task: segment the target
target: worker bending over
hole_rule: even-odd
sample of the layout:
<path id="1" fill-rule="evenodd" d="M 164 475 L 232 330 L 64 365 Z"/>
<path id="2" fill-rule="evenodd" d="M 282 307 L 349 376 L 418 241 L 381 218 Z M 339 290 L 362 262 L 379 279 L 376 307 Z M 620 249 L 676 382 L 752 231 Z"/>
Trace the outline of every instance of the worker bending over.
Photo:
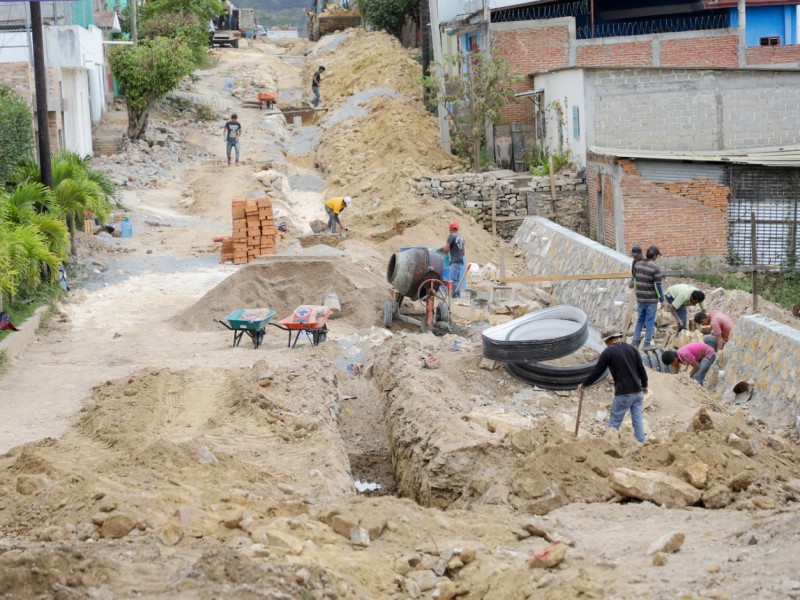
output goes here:
<path id="1" fill-rule="evenodd" d="M 344 230 L 346 230 L 341 223 L 339 216 L 343 210 L 351 205 L 352 201 L 351 197 L 335 197 L 328 200 L 325 204 L 325 209 L 328 216 L 328 228 L 333 234 L 337 233 L 337 226 L 341 227 Z"/>
<path id="2" fill-rule="evenodd" d="M 705 307 L 703 303 L 705 299 L 705 294 L 697 288 L 688 284 L 677 284 L 669 287 L 665 292 L 665 299 L 664 306 L 668 307 L 674 318 L 678 327 L 678 332 L 687 327 L 687 303 L 693 306 L 699 304 L 701 309 L 705 312 Z"/>
<path id="3" fill-rule="evenodd" d="M 716 357 L 714 349 L 704 342 L 693 342 L 683 346 L 676 351 L 665 351 L 662 355 L 662 360 L 664 364 L 671 366 L 674 374 L 678 373 L 681 365 L 687 365 L 691 367 L 689 375 L 703 387 L 705 378 Z"/>
<path id="4" fill-rule="evenodd" d="M 711 326 L 711 333 L 703 336 L 703 342 L 709 345 L 716 351 L 720 351 L 729 340 L 734 324 L 733 320 L 722 312 L 713 310 L 708 313 L 702 312 L 697 313 L 694 318 L 695 322 L 702 326 Z"/>

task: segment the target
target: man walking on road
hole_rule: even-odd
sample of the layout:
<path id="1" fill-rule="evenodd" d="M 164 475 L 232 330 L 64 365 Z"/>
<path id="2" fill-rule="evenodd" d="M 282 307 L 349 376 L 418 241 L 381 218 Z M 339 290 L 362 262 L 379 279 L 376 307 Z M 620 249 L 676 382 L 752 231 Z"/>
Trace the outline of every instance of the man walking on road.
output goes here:
<path id="1" fill-rule="evenodd" d="M 716 358 L 715 349 L 703 342 L 693 342 L 683 346 L 676 351 L 665 351 L 662 355 L 662 360 L 664 364 L 671 366 L 674 374 L 678 373 L 681 365 L 688 365 L 692 368 L 688 375 L 694 379 L 703 387 L 705 377 Z"/>
<path id="2" fill-rule="evenodd" d="M 596 382 L 608 367 L 614 382 L 615 394 L 612 401 L 608 426 L 618 431 L 627 411 L 630 410 L 635 439 L 641 443 L 645 438 L 643 416 L 643 396 L 647 392 L 648 378 L 639 351 L 630 345 L 623 343 L 624 337 L 623 333 L 612 330 L 603 331 L 602 337 L 606 347 L 597 360 L 596 366 L 579 387 L 579 390 Z"/>
<path id="3" fill-rule="evenodd" d="M 328 216 L 328 228 L 333 234 L 337 234 L 337 226 L 344 228 L 341 223 L 339 217 L 341 212 L 351 205 L 352 201 L 351 197 L 335 197 L 328 200 L 325 204 L 325 209 Z"/>
<path id="4" fill-rule="evenodd" d="M 659 301 L 663 301 L 664 297 L 662 290 L 662 279 L 660 271 L 654 262 L 661 253 L 658 247 L 650 246 L 646 251 L 645 260 L 637 261 L 633 269 L 638 316 L 632 341 L 633 348 L 638 348 L 641 338 L 642 329 L 645 328 L 644 350 L 654 349 L 652 342 L 657 309 Z"/>
<path id="5" fill-rule="evenodd" d="M 229 121 L 227 121 L 223 128 L 224 138 L 226 141 L 226 148 L 227 164 L 231 166 L 231 152 L 235 147 L 235 165 L 240 167 L 240 148 L 239 141 L 242 134 L 242 127 L 238 120 L 238 116 L 234 113 Z"/>
<path id="6" fill-rule="evenodd" d="M 325 66 L 319 66 L 317 70 L 314 74 L 312 80 L 312 93 L 314 94 L 314 98 L 310 103 L 313 108 L 317 108 L 320 101 L 320 92 L 319 88 L 321 83 L 321 76 L 325 71 Z"/>
<path id="7" fill-rule="evenodd" d="M 704 336 L 702 341 L 718 352 L 723 349 L 725 345 L 729 340 L 734 324 L 733 320 L 728 316 L 721 312 L 713 310 L 708 313 L 702 312 L 697 313 L 694 318 L 695 322 L 702 326 L 711 326 L 711 333 Z"/>

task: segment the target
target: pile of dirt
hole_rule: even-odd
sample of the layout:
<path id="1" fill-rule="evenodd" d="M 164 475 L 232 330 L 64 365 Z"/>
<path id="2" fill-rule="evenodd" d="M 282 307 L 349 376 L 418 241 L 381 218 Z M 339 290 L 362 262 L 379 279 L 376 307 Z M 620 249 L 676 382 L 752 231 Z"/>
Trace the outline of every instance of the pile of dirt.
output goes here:
<path id="1" fill-rule="evenodd" d="M 467 242 L 466 251 L 467 259 L 481 263 L 489 261 L 497 262 L 497 245 L 505 243 L 496 241 L 474 219 L 446 201 L 419 197 L 409 191 L 412 182 L 423 174 L 464 171 L 461 160 L 445 152 L 441 148 L 436 119 L 419 105 L 406 99 L 381 96 L 370 103 L 368 117 L 343 121 L 325 132 L 316 155 L 318 165 L 327 173 L 330 195 L 350 194 L 355 201 L 349 223 L 353 225 L 350 236 L 376 244 L 385 256 L 392 254 L 400 247 L 422 245 L 437 247 L 443 245 L 448 233 L 447 223 L 456 219 Z"/>
<path id="2" fill-rule="evenodd" d="M 239 270 L 212 289 L 196 303 L 177 316 L 175 323 L 178 328 L 187 331 L 215 330 L 219 327 L 213 321 L 241 308 L 269 308 L 275 310 L 279 319 L 291 314 L 297 306 L 304 304 L 321 305 L 325 295 L 330 292 L 338 294 L 341 304 L 342 318 L 363 325 L 374 320 L 386 294 L 382 265 L 370 270 L 351 261 L 340 258 L 275 256 L 262 258 Z"/>
<path id="3" fill-rule="evenodd" d="M 606 502 L 618 496 L 611 480 L 620 469 L 670 476 L 679 485 L 689 485 L 693 503 L 709 507 L 768 508 L 792 502 L 798 492 L 784 483 L 800 477 L 800 455 L 790 442 L 761 432 L 756 421 L 741 414 L 731 415 L 716 397 L 685 378 L 650 372 L 650 389 L 656 398 L 656 407 L 646 416 L 651 437 L 641 449 L 625 427 L 620 435 L 604 434 L 612 391 L 610 381 L 593 388 L 583 407 L 583 437 L 572 437 L 577 409 L 576 394 L 535 392 L 522 388 L 501 371 L 478 374 L 478 347 L 451 352 L 447 340 L 438 341 L 419 336 L 414 339 L 389 341 L 376 351 L 371 364 L 378 388 L 388 390 L 385 401 L 398 490 L 422 504 L 444 508 L 470 508 L 486 504 L 497 504 L 540 515 L 572 502 Z M 421 369 L 421 360 L 433 353 L 439 360 L 438 370 Z M 694 414 L 707 410 L 708 420 Z"/>
<path id="4" fill-rule="evenodd" d="M 711 310 L 718 310 L 731 317 L 734 321 L 743 316 L 754 314 L 752 307 L 752 295 L 742 290 L 729 290 L 718 288 L 707 293 L 706 305 Z M 796 328 L 800 328 L 800 319 L 793 316 L 791 312 L 776 304 L 759 297 L 757 314 L 760 314 Z"/>
<path id="5" fill-rule="evenodd" d="M 348 31 L 346 40 L 332 54 L 317 57 L 307 63 L 305 81 L 310 81 L 314 70 L 320 65 L 326 66 L 321 91 L 325 104 L 335 104 L 358 92 L 377 87 L 390 87 L 410 98 L 420 101 L 423 95 L 418 80 L 421 75 L 421 64 L 412 59 L 412 51 L 403 48 L 396 38 L 384 32 L 368 32 L 362 29 Z"/>

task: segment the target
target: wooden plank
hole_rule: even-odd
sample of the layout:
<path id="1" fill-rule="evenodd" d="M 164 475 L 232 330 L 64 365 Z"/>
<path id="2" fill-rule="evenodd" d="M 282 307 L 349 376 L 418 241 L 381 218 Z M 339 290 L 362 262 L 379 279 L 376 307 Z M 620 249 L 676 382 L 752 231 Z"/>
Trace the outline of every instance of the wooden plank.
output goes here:
<path id="1" fill-rule="evenodd" d="M 531 215 L 527 215 L 523 216 L 515 216 L 497 217 L 493 220 L 496 222 L 506 222 L 511 221 L 522 220 L 526 219 L 526 218 Z"/>
<path id="2" fill-rule="evenodd" d="M 624 273 L 611 273 L 589 274 L 553 275 L 531 276 L 524 276 L 500 278 L 501 283 L 510 283 L 514 282 L 523 283 L 533 282 L 556 281 L 591 280 L 625 279 L 631 276 L 630 272 Z"/>

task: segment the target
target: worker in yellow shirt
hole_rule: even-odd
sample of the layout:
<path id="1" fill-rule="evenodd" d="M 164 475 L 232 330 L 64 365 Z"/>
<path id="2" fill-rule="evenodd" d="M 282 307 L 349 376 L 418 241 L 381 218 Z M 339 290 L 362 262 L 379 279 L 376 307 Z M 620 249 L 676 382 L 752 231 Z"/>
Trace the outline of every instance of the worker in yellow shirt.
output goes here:
<path id="1" fill-rule="evenodd" d="M 346 231 L 346 229 L 342 225 L 339 218 L 340 213 L 346 208 L 351 205 L 352 201 L 351 197 L 335 197 L 328 200 L 325 204 L 325 209 L 328 216 L 328 227 L 333 234 L 337 233 L 337 225 Z"/>

